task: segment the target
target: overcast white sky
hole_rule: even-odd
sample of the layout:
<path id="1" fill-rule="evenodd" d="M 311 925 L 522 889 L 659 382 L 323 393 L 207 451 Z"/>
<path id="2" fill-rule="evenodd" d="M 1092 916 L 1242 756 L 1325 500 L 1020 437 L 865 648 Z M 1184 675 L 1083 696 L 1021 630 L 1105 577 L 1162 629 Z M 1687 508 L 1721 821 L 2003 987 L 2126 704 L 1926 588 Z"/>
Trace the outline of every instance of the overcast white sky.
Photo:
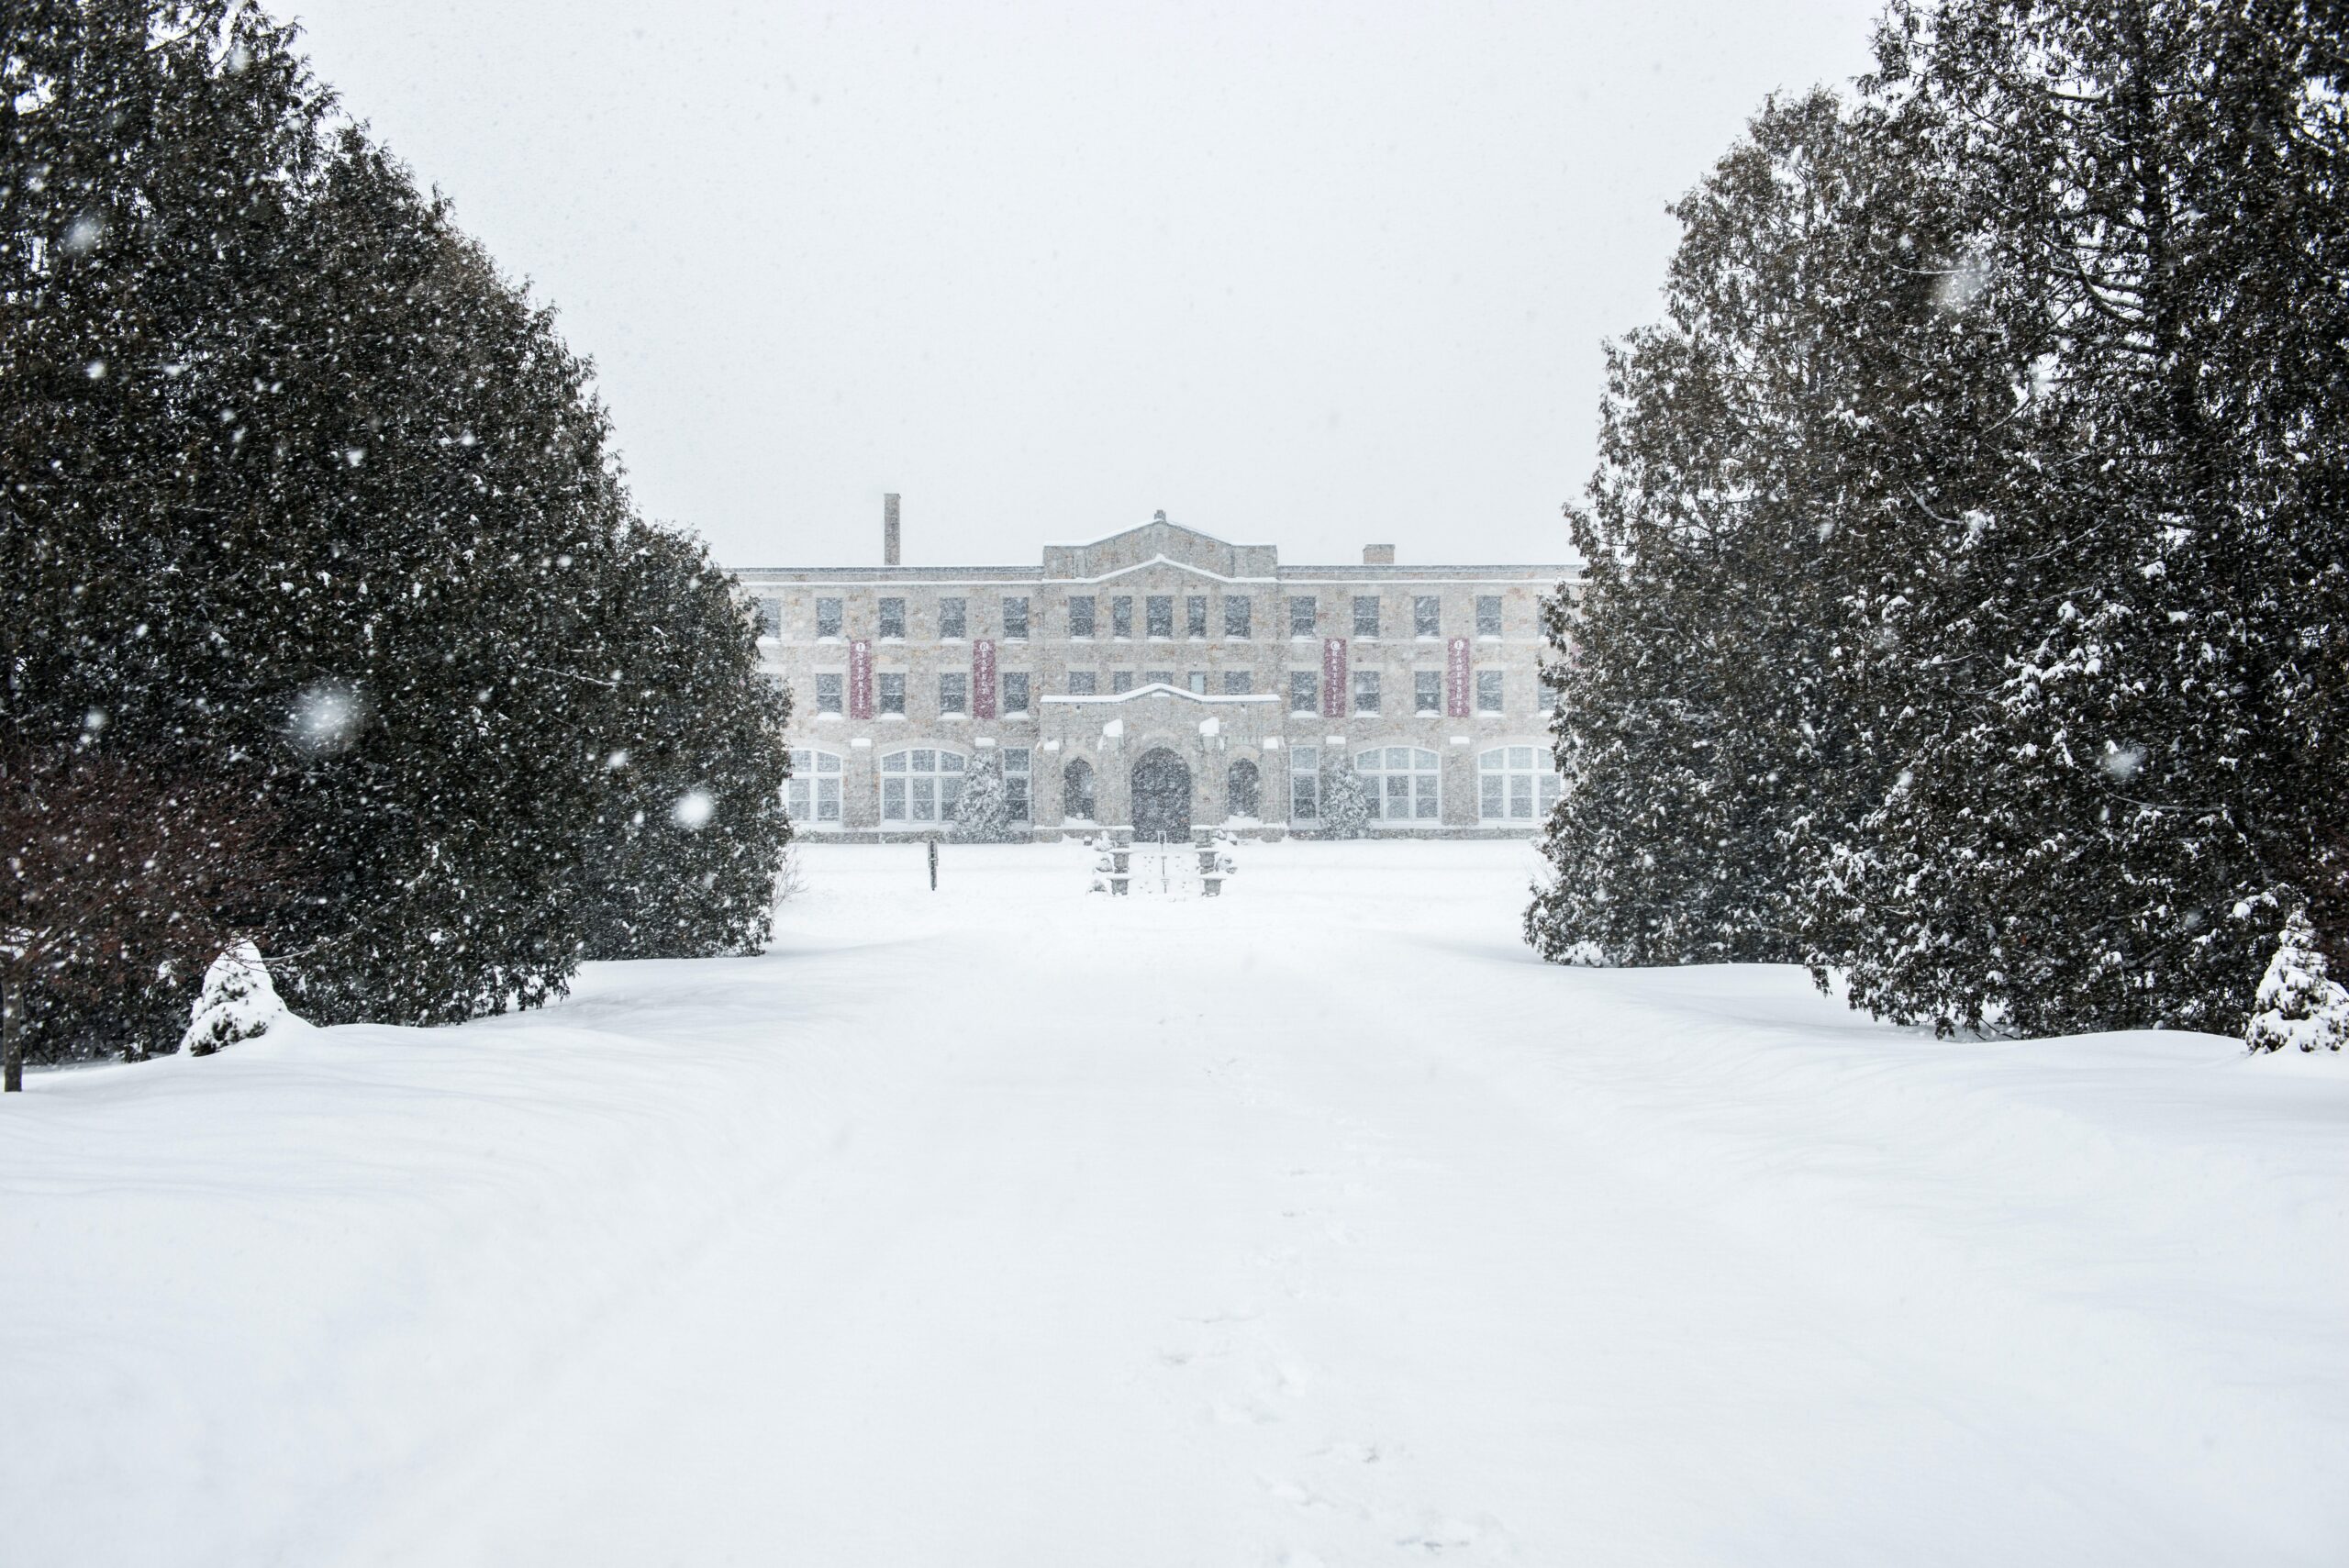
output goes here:
<path id="1" fill-rule="evenodd" d="M 1604 339 L 1652 317 L 1675 229 L 1664 206 L 1698 179 L 1765 95 L 1863 72 L 1875 0 L 1686 0 L 1409 6 L 1379 3 L 744 4 L 604 0 L 301 0 L 316 67 L 504 263 L 557 306 L 569 341 L 595 360 L 643 510 L 701 532 L 729 565 L 876 562 L 881 493 L 903 493 L 908 562 L 1030 562 L 1042 541 L 1098 537 L 1154 511 L 1232 539 L 1276 542 L 1290 562 L 1356 561 L 1364 542 L 1394 541 L 1403 561 L 1558 561 L 1566 550 L 1558 509 L 1589 474 Z"/>

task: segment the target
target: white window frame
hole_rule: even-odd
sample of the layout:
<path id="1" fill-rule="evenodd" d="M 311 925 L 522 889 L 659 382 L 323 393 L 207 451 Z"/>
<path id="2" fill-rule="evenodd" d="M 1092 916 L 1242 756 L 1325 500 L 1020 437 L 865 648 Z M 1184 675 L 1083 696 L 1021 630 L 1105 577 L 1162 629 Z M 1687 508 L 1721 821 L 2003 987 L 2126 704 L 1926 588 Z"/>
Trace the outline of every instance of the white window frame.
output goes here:
<path id="1" fill-rule="evenodd" d="M 815 748 L 793 748 L 790 753 L 791 777 L 785 784 L 786 811 L 796 831 L 836 832 L 843 827 L 843 797 L 844 759 L 837 753 Z"/>
<path id="2" fill-rule="evenodd" d="M 1321 792 L 1319 768 L 1320 747 L 1315 746 L 1292 746 L 1286 749 L 1289 761 L 1289 819 L 1292 824 L 1309 822 L 1318 823 L 1320 817 Z"/>
<path id="3" fill-rule="evenodd" d="M 1563 795 L 1563 781 L 1553 766 L 1547 747 L 1528 744 L 1490 748 L 1477 757 L 1479 822 L 1486 825 L 1534 827 L 1546 818 Z"/>
<path id="4" fill-rule="evenodd" d="M 1398 823 L 1442 823 L 1442 758 L 1434 749 L 1407 745 L 1376 746 L 1353 754 L 1353 771 L 1362 778 L 1373 800 L 1373 820 Z"/>
<path id="5" fill-rule="evenodd" d="M 920 828 L 950 824 L 970 764 L 966 754 L 949 747 L 924 746 L 901 748 L 883 754 L 877 761 L 880 782 L 880 819 L 883 827 Z M 928 767 L 915 765 L 927 760 Z"/>

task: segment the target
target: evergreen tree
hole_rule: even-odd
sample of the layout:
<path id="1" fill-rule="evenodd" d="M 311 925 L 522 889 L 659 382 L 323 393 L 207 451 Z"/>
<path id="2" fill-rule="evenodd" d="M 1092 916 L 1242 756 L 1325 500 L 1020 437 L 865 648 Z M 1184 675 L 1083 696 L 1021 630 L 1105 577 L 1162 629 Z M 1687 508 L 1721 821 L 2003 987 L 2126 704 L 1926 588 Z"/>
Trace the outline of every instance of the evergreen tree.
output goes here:
<path id="1" fill-rule="evenodd" d="M 2213 6 L 2177 0 L 1951 0 L 1895 6 L 1884 34 L 1882 94 L 1937 126 L 1929 152 L 1992 272 L 2040 303 L 2051 339 L 2034 399 L 2041 438 L 2002 499 L 1982 505 L 1925 584 L 1912 661 L 1969 675 L 1913 709 L 1897 745 L 1902 768 L 1834 892 L 1862 914 L 1850 976 L 1855 1003 L 1953 1029 L 1998 1015 L 2029 1034 L 2156 1024 L 2239 1029 L 2295 883 L 2324 883 L 2338 867 L 2305 864 L 2311 847 L 2342 843 L 2338 709 L 2349 491 L 2339 429 L 2349 394 L 2349 202 L 2344 202 L 2341 18 L 2331 11 L 2244 0 Z"/>
<path id="2" fill-rule="evenodd" d="M 596 816 L 581 908 L 589 958 L 691 957 L 758 951 L 769 932 L 777 879 L 792 833 L 781 793 L 788 774 L 788 695 L 760 673 L 755 635 L 731 578 L 718 569 L 697 540 L 634 524 L 623 554 L 629 564 L 596 632 L 614 670 L 601 726 L 613 749 L 603 757 L 607 790 Z"/>
<path id="3" fill-rule="evenodd" d="M 1325 769 L 1322 778 L 1321 838 L 1346 840 L 1367 837 L 1374 818 L 1374 804 L 1366 787 L 1345 757 L 1338 756 Z"/>
<path id="4" fill-rule="evenodd" d="M 1553 727 L 1568 800 L 1542 840 L 1553 873 L 1527 914 L 1527 937 L 1546 956 L 1638 964 L 1807 958 L 1839 940 L 1845 910 L 1808 894 L 1883 786 L 1885 732 L 1895 701 L 1870 671 L 1899 658 L 1918 542 L 1998 471 L 2017 417 L 2013 391 L 2028 353 L 1998 309 L 1952 307 L 1950 282 L 1964 270 L 1965 240 L 1909 154 L 1915 122 L 1817 94 L 1768 104 L 1708 180 L 1675 208 L 1685 232 L 1669 277 L 1666 321 L 1613 347 L 1591 510 L 1569 512 L 1587 570 L 1579 607 L 1558 596 L 1547 606 L 1550 637 L 1573 655 L 1553 673 L 1566 695 Z"/>
<path id="5" fill-rule="evenodd" d="M 782 840 L 780 696 L 762 685 L 735 595 L 698 551 L 638 522 L 619 480 L 587 365 L 394 161 L 331 114 L 284 29 L 239 5 L 34 3 L 14 8 L 0 97 L 0 552 L 13 567 L 0 582 L 0 743 L 34 759 L 90 749 L 251 801 L 306 883 L 264 930 L 292 997 L 319 1020 L 450 1021 L 558 995 L 588 942 L 590 917 L 625 904 L 640 929 L 613 939 L 622 951 L 722 951 L 758 942 Z M 184 966 L 122 1002 L 133 1036 L 173 1040 L 195 974 Z M 697 829 L 627 848 L 636 813 L 674 824 L 685 796 L 709 803 Z"/>
<path id="6" fill-rule="evenodd" d="M 952 836 L 957 841 L 995 843 L 1015 841 L 1025 838 L 1011 816 L 1009 795 L 999 760 L 990 751 L 982 753 L 966 773 L 952 817 Z"/>
<path id="7" fill-rule="evenodd" d="M 2349 1041 L 2349 989 L 2330 979 L 2325 958 L 2317 949 L 2314 932 L 2304 911 L 2296 911 L 2287 921 L 2257 990 L 2245 1040 L 2253 1052 L 2273 1051 L 2291 1048 L 2305 1051 L 2343 1050 Z"/>

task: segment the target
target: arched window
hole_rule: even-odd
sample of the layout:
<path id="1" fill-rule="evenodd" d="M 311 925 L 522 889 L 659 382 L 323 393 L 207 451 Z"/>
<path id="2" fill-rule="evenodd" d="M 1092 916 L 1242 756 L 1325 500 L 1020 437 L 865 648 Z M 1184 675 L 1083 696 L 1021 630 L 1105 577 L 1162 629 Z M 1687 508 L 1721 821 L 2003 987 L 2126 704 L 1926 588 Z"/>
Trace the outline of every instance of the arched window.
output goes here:
<path id="1" fill-rule="evenodd" d="M 1091 823 L 1095 815 L 1095 776 L 1092 767 L 1082 759 L 1074 759 L 1066 765 L 1063 776 L 1063 817 L 1070 821 Z"/>
<path id="2" fill-rule="evenodd" d="M 941 749 L 915 748 L 885 753 L 880 760 L 881 793 L 881 820 L 885 824 L 929 824 L 949 821 L 959 799 L 967 764 L 963 753 Z"/>
<path id="3" fill-rule="evenodd" d="M 837 831 L 841 827 L 841 789 L 842 758 L 835 753 L 809 749 L 793 749 L 790 753 L 791 776 L 785 783 L 786 811 L 796 827 Z"/>
<path id="4" fill-rule="evenodd" d="M 1230 817 L 1253 819 L 1259 817 L 1261 809 L 1261 783 L 1259 770 L 1252 761 L 1241 759 L 1234 762 L 1228 770 L 1227 789 L 1227 814 Z"/>
<path id="5" fill-rule="evenodd" d="M 1440 759 L 1434 751 L 1425 748 L 1394 746 L 1364 751 L 1354 756 L 1354 770 L 1371 795 L 1374 818 L 1389 821 L 1440 820 Z"/>
<path id="6" fill-rule="evenodd" d="M 1530 823 L 1548 814 L 1561 797 L 1562 781 L 1551 765 L 1551 756 L 1544 747 L 1512 746 L 1492 749 L 1479 755 L 1479 814 L 1481 821 Z"/>

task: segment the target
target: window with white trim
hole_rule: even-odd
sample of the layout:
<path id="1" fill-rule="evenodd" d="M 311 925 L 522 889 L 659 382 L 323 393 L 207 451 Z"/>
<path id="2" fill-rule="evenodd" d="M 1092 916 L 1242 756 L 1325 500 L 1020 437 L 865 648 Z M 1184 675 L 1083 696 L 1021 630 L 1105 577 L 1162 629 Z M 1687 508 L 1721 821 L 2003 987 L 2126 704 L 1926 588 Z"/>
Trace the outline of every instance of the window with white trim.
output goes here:
<path id="1" fill-rule="evenodd" d="M 1476 712 L 1483 715 L 1497 715 L 1504 712 L 1504 671 L 1492 669 L 1475 671 L 1475 686 Z"/>
<path id="2" fill-rule="evenodd" d="M 819 714 L 841 715 L 844 710 L 844 674 L 840 673 L 818 673 L 815 677 L 816 711 Z"/>
<path id="3" fill-rule="evenodd" d="M 1477 595 L 1475 602 L 1475 629 L 1477 637 L 1498 639 L 1503 635 L 1503 601 L 1500 595 Z"/>
<path id="4" fill-rule="evenodd" d="M 882 823 L 911 826 L 951 821 L 967 769 L 967 759 L 961 753 L 944 749 L 911 748 L 884 754 L 880 760 Z"/>
<path id="5" fill-rule="evenodd" d="M 1375 818 L 1387 821 L 1440 820 L 1440 757 L 1435 751 L 1425 748 L 1394 746 L 1366 750 L 1354 755 L 1354 769 L 1372 795 Z"/>
<path id="6" fill-rule="evenodd" d="M 1481 821 L 1529 823 L 1547 816 L 1562 795 L 1562 780 L 1552 767 L 1550 755 L 1544 749 L 1532 746 L 1514 746 L 1487 750 L 1478 757 L 1479 812 Z"/>
<path id="7" fill-rule="evenodd" d="M 960 596 L 941 597 L 939 604 L 939 637 L 942 639 L 962 639 L 967 637 L 967 599 Z"/>
<path id="8" fill-rule="evenodd" d="M 1290 817 L 1292 823 L 1318 822 L 1320 798 L 1319 748 L 1312 745 L 1288 748 L 1290 773 Z"/>
<path id="9" fill-rule="evenodd" d="M 1414 713 L 1419 716 L 1441 716 L 1443 711 L 1443 672 L 1436 670 L 1419 670 L 1414 672 Z"/>
<path id="10" fill-rule="evenodd" d="M 1002 769 L 1006 785 L 1008 816 L 1014 821 L 1029 821 L 1031 811 L 1032 753 L 1027 747 L 1008 747 L 1001 750 Z"/>
<path id="11" fill-rule="evenodd" d="M 841 825 L 841 791 L 842 758 L 835 753 L 809 749 L 793 749 L 790 752 L 791 777 L 785 781 L 786 812 L 796 826 L 821 829 L 838 829 Z"/>
<path id="12" fill-rule="evenodd" d="M 1031 678 L 1030 672 L 1004 672 L 1001 676 L 1002 689 L 1002 710 L 1006 716 L 1024 714 L 1030 710 L 1030 704 Z"/>
<path id="13" fill-rule="evenodd" d="M 907 712 L 906 676 L 903 673 L 880 673 L 877 677 L 879 713 L 885 717 L 893 716 L 903 717 Z"/>
<path id="14" fill-rule="evenodd" d="M 939 710 L 941 715 L 965 715 L 968 710 L 969 676 L 965 672 L 941 673 L 939 679 Z"/>
<path id="15" fill-rule="evenodd" d="M 1433 639 L 1441 636 L 1441 595 L 1415 595 L 1413 599 L 1413 628 L 1415 637 Z"/>
<path id="16" fill-rule="evenodd" d="M 836 597 L 818 597 L 815 602 L 815 617 L 816 636 L 819 639 L 837 639 L 842 636 L 843 619 L 842 599 Z"/>

